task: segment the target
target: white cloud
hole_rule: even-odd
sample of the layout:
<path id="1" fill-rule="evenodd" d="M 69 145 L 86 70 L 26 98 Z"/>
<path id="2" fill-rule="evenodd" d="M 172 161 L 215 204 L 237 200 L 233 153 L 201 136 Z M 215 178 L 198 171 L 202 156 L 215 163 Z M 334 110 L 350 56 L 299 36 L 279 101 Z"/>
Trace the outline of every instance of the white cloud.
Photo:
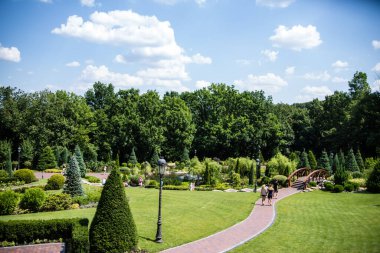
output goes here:
<path id="1" fill-rule="evenodd" d="M 160 4 L 169 5 L 174 5 L 181 2 L 185 2 L 185 0 L 153 0 L 156 2 Z M 199 7 L 203 7 L 206 4 L 207 0 L 194 0 L 194 1 Z"/>
<path id="2" fill-rule="evenodd" d="M 65 65 L 68 67 L 79 67 L 80 65 L 81 64 L 77 61 L 72 61 L 74 62 L 70 62 Z"/>
<path id="3" fill-rule="evenodd" d="M 80 0 L 82 6 L 90 7 L 94 7 L 95 5 L 95 0 Z"/>
<path id="4" fill-rule="evenodd" d="M 349 81 L 350 80 L 340 77 L 334 77 L 331 81 L 334 83 L 345 83 Z"/>
<path id="5" fill-rule="evenodd" d="M 347 70 L 349 65 L 348 62 L 340 61 L 342 60 L 338 60 L 332 64 L 332 66 L 335 70 L 337 72 L 344 70 Z"/>
<path id="6" fill-rule="evenodd" d="M 250 65 L 252 61 L 251 60 L 243 59 L 239 59 L 235 61 L 237 64 L 244 65 Z"/>
<path id="7" fill-rule="evenodd" d="M 211 83 L 207 81 L 202 80 L 198 80 L 195 84 L 196 88 L 200 89 L 205 88 L 211 85 Z"/>
<path id="8" fill-rule="evenodd" d="M 322 100 L 327 96 L 333 94 L 333 92 L 326 86 L 305 86 L 301 91 L 301 95 L 297 96 L 297 100 L 304 102 L 312 100 L 316 98 Z"/>
<path id="9" fill-rule="evenodd" d="M 17 49 L 19 48 L 13 47 L 8 48 L 6 47 L 2 47 L 0 43 L 0 59 L 7 60 L 7 61 L 20 62 L 21 59 L 20 55 L 20 51 Z"/>
<path id="10" fill-rule="evenodd" d="M 303 75 L 303 78 L 307 80 L 316 80 L 327 81 L 331 78 L 330 74 L 326 71 L 322 72 L 324 73 L 307 73 Z"/>
<path id="11" fill-rule="evenodd" d="M 281 25 L 275 29 L 275 35 L 271 36 L 270 39 L 275 47 L 282 47 L 289 48 L 296 51 L 300 51 L 303 49 L 310 49 L 316 47 L 322 43 L 322 40 L 320 39 L 320 35 L 315 26 L 309 25 L 305 27 L 301 25 L 297 25 L 290 28 L 285 26 Z"/>
<path id="12" fill-rule="evenodd" d="M 255 90 L 262 90 L 270 94 L 276 93 L 276 92 L 280 91 L 283 87 L 288 85 L 287 82 L 280 77 L 272 73 L 268 73 L 265 75 L 257 76 L 251 75 L 253 74 L 248 75 L 247 79 L 245 80 L 236 80 L 234 81 L 234 85 L 242 89 L 254 91 Z"/>
<path id="13" fill-rule="evenodd" d="M 124 56 L 120 54 L 119 54 L 115 56 L 114 61 L 118 63 L 126 64 L 127 62 Z"/>
<path id="14" fill-rule="evenodd" d="M 289 6 L 289 5 L 295 1 L 296 0 L 256 0 L 256 4 L 259 5 L 265 6 L 273 8 L 285 8 Z"/>
<path id="15" fill-rule="evenodd" d="M 376 92 L 380 92 L 380 81 L 379 79 L 374 81 L 372 87 L 371 85 L 371 90 L 375 92 L 378 91 Z"/>
<path id="16" fill-rule="evenodd" d="M 39 2 L 46 3 L 52 3 L 52 0 L 39 0 Z"/>
<path id="17" fill-rule="evenodd" d="M 291 67 L 287 67 L 285 71 L 287 75 L 293 75 L 295 72 L 295 66 L 289 66 Z"/>
<path id="18" fill-rule="evenodd" d="M 261 50 L 261 54 L 262 54 L 267 57 L 269 61 L 274 62 L 277 60 L 277 56 L 279 52 L 277 51 L 272 51 L 267 49 L 262 51 Z"/>
<path id="19" fill-rule="evenodd" d="M 208 57 L 202 56 L 202 55 L 198 53 L 199 54 L 196 54 L 191 57 L 192 61 L 192 63 L 199 64 L 210 64 L 212 63 L 212 59 Z"/>
<path id="20" fill-rule="evenodd" d="M 372 47 L 373 45 L 374 49 L 380 49 L 380 41 L 376 40 L 373 40 L 372 43 Z"/>
<path id="21" fill-rule="evenodd" d="M 371 70 L 376 72 L 380 72 L 380 62 L 376 64 Z"/>
<path id="22" fill-rule="evenodd" d="M 205 5 L 206 4 L 206 0 L 195 0 L 196 4 L 201 7 Z"/>

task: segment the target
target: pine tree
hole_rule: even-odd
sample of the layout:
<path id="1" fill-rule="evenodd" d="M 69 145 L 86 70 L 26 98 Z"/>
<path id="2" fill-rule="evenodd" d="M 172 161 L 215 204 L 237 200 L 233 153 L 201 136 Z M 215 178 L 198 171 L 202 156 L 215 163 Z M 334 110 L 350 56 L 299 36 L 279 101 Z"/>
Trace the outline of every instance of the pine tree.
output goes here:
<path id="1" fill-rule="evenodd" d="M 364 164 L 364 162 L 362 158 L 361 153 L 359 149 L 357 149 L 357 151 L 355 155 L 355 156 L 357 163 L 358 166 L 360 171 L 363 172 L 365 167 Z"/>
<path id="2" fill-rule="evenodd" d="M 38 164 L 38 169 L 43 170 L 57 167 L 56 159 L 53 151 L 51 147 L 50 146 L 46 146 L 43 150 L 39 159 Z"/>
<path id="3" fill-rule="evenodd" d="M 376 193 L 380 193 L 380 162 L 377 162 L 373 170 L 369 176 L 366 183 L 367 187 L 367 190 L 370 192 Z"/>
<path id="4" fill-rule="evenodd" d="M 81 178 L 79 166 L 75 155 L 73 155 L 70 160 L 69 166 L 67 170 L 66 171 L 66 178 L 65 183 L 63 188 L 63 192 L 71 195 L 72 196 L 80 196 L 84 194 L 81 184 Z"/>
<path id="5" fill-rule="evenodd" d="M 118 152 L 116 156 L 115 163 L 116 167 L 119 168 L 120 166 L 120 160 Z"/>
<path id="6" fill-rule="evenodd" d="M 310 164 L 309 162 L 307 153 L 306 153 L 304 149 L 303 152 L 301 154 L 300 161 L 298 167 L 301 168 L 310 168 Z"/>
<path id="7" fill-rule="evenodd" d="M 335 156 L 334 161 L 334 169 L 335 167 L 334 180 L 335 184 L 344 185 L 344 184 L 348 179 L 348 175 L 343 166 L 341 165 L 339 160 L 337 156 Z"/>
<path id="8" fill-rule="evenodd" d="M 235 173 L 241 174 L 240 173 L 239 162 L 239 158 L 237 158 L 235 168 Z"/>
<path id="9" fill-rule="evenodd" d="M 75 148 L 75 153 L 76 159 L 78 163 L 80 171 L 80 174 L 82 178 L 84 178 L 86 174 L 86 167 L 83 157 L 82 153 L 79 146 L 77 144 Z"/>
<path id="10" fill-rule="evenodd" d="M 206 185 L 211 185 L 211 174 L 209 169 L 209 165 L 207 161 L 206 164 L 206 166 L 204 174 L 204 179 L 203 179 Z"/>
<path id="11" fill-rule="evenodd" d="M 5 169 L 9 176 L 10 177 L 12 177 L 13 173 L 12 165 L 11 156 L 11 148 L 9 148 L 5 163 Z"/>
<path id="12" fill-rule="evenodd" d="M 138 163 L 137 158 L 133 147 L 128 161 L 128 163 L 134 164 L 132 165 L 134 166 Z M 158 162 L 158 159 L 157 160 Z"/>
<path id="13" fill-rule="evenodd" d="M 265 163 L 265 160 L 261 151 L 260 149 L 259 154 L 259 158 L 262 164 Z"/>
<path id="14" fill-rule="evenodd" d="M 61 160 L 62 164 L 68 164 L 69 160 L 69 156 L 70 156 L 68 149 L 65 147 L 64 147 L 61 153 Z"/>
<path id="15" fill-rule="evenodd" d="M 58 166 L 60 166 L 62 164 L 61 161 L 61 157 L 60 155 L 61 151 L 61 147 L 57 146 L 55 146 L 53 150 L 55 157 L 57 165 Z"/>
<path id="16" fill-rule="evenodd" d="M 185 147 L 183 150 L 181 158 L 181 162 L 187 167 L 190 165 L 189 150 Z"/>
<path id="17" fill-rule="evenodd" d="M 150 160 L 150 164 L 153 169 L 156 169 L 158 166 L 158 160 L 159 158 L 158 153 L 156 149 L 155 148 L 152 156 Z"/>
<path id="18" fill-rule="evenodd" d="M 340 164 L 345 170 L 346 164 L 344 152 L 340 149 L 339 154 L 339 158 Z"/>
<path id="19" fill-rule="evenodd" d="M 360 170 L 356 161 L 354 153 L 352 147 L 349 151 L 347 159 L 347 165 L 346 169 L 349 171 L 360 171 Z"/>
<path id="20" fill-rule="evenodd" d="M 323 150 L 320 158 L 319 165 L 320 168 L 323 168 L 327 170 L 331 173 L 331 169 L 330 160 L 327 154 L 326 150 Z"/>
<path id="21" fill-rule="evenodd" d="M 338 154 L 335 154 L 333 162 L 331 167 L 332 169 L 332 173 L 335 174 L 335 173 L 337 170 L 337 169 L 340 165 L 339 157 Z"/>
<path id="22" fill-rule="evenodd" d="M 257 166 L 258 164 L 256 164 L 256 176 L 256 180 L 260 179 L 261 175 L 261 170 L 260 166 Z M 255 162 L 257 163 L 257 161 Z"/>
<path id="23" fill-rule="evenodd" d="M 136 227 L 120 176 L 119 169 L 113 169 L 105 184 L 92 222 L 90 226 L 89 234 L 90 248 L 90 252 L 130 252 L 136 248 L 138 243 L 138 235 Z"/>
<path id="24" fill-rule="evenodd" d="M 334 153 L 332 152 L 330 152 L 329 159 L 331 169 L 332 171 L 332 167 L 334 162 Z"/>
<path id="25" fill-rule="evenodd" d="M 253 185 L 254 181 L 254 163 L 253 160 L 250 167 L 249 178 L 249 185 Z"/>
<path id="26" fill-rule="evenodd" d="M 30 164 L 32 163 L 33 159 L 33 146 L 31 142 L 27 139 L 23 141 L 21 145 L 21 155 L 20 153 L 21 159 L 22 164 L 23 162 L 24 167 L 28 167 L 25 164 L 26 162 Z"/>
<path id="27" fill-rule="evenodd" d="M 311 169 L 313 170 L 317 169 L 317 162 L 315 156 L 311 150 L 309 150 L 308 154 L 308 158 L 310 165 Z"/>

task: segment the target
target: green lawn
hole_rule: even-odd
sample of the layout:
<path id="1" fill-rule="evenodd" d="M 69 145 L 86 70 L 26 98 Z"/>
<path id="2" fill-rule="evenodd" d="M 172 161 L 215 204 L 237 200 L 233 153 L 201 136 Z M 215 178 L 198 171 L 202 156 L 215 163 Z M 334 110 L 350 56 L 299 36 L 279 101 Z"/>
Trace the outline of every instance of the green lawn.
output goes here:
<path id="1" fill-rule="evenodd" d="M 310 193 L 302 193 L 291 196 L 281 201 L 277 205 L 277 215 L 274 225 L 261 235 L 232 251 L 233 253 L 244 252 L 244 253 L 255 252 L 263 253 L 268 252 L 295 253 L 300 252 L 317 253 L 324 252 L 322 253 L 352 252 L 359 253 L 380 252 L 380 194 L 350 193 L 340 193 L 338 194 L 319 191 Z"/>
<path id="2" fill-rule="evenodd" d="M 150 252 L 155 252 L 189 242 L 207 236 L 230 226 L 246 218 L 252 209 L 254 202 L 259 198 L 258 194 L 248 193 L 203 192 L 175 191 L 163 191 L 162 216 L 162 232 L 164 243 L 158 244 L 154 242 L 157 226 L 158 204 L 158 190 L 153 189 L 135 188 L 127 188 L 126 191 L 127 196 L 130 200 L 130 204 L 137 227 L 139 236 L 139 247 Z M 44 219 L 63 218 L 86 217 L 92 220 L 95 212 L 95 208 L 84 209 L 28 214 L 13 216 L 0 216 L 0 220 L 29 219 Z"/>

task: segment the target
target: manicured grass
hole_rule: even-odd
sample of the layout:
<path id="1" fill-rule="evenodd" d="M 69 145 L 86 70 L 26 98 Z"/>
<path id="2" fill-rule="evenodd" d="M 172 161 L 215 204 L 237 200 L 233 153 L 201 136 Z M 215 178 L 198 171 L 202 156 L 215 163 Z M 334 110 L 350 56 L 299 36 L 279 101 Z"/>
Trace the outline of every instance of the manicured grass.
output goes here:
<path id="1" fill-rule="evenodd" d="M 270 253 L 277 252 L 288 253 L 306 252 L 310 253 L 331 252 L 367 252 L 380 252 L 380 194 L 350 193 L 341 193 L 337 194 L 319 191 L 309 193 L 302 193 L 294 195 L 280 201 L 277 205 L 277 216 L 273 226 L 261 235 L 232 251 L 234 253 L 242 252 L 247 253 L 251 252 Z"/>
<path id="2" fill-rule="evenodd" d="M 209 235 L 228 227 L 245 219 L 249 214 L 252 209 L 254 202 L 258 199 L 258 194 L 248 193 L 203 192 L 175 191 L 163 191 L 162 208 L 162 234 L 164 243 L 158 244 L 154 242 L 157 228 L 158 202 L 158 190 L 153 189 L 135 188 L 127 188 L 126 192 L 138 230 L 139 238 L 139 247 L 150 252 L 156 252 L 168 248 L 183 244 Z M 95 213 L 95 208 L 84 209 L 28 214 L 13 216 L 0 216 L 0 220 L 43 219 L 63 218 L 86 217 L 92 220 Z"/>

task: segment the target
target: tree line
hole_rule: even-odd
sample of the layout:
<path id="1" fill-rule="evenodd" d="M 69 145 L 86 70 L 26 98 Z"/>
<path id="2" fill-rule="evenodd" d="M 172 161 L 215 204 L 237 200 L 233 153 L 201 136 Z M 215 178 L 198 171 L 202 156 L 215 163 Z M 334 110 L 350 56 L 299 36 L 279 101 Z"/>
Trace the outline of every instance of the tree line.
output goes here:
<path id="1" fill-rule="evenodd" d="M 360 149 L 364 157 L 375 156 L 380 153 L 380 92 L 371 92 L 366 73 L 356 72 L 348 85 L 348 92 L 337 91 L 321 100 L 315 99 L 311 102 L 292 104 L 276 104 L 262 91 L 247 91 L 239 92 L 235 87 L 224 84 L 213 84 L 209 87 L 189 92 L 168 92 L 161 97 L 155 90 L 141 94 L 137 89 L 115 91 L 114 85 L 97 82 L 82 96 L 62 90 L 54 92 L 47 90 L 29 93 L 10 87 L 0 87 L 0 162 L 18 161 L 18 147 L 20 147 L 21 164 L 36 168 L 44 149 L 50 146 L 58 159 L 65 160 L 78 144 L 81 150 L 85 161 L 104 161 L 117 160 L 117 163 L 127 162 L 132 150 L 140 162 L 149 161 L 158 154 L 162 155 L 169 161 L 179 161 L 186 151 L 190 156 L 226 158 L 231 157 L 257 157 L 260 150 L 265 158 L 270 158 L 279 151 L 287 156 L 293 151 L 312 150 L 318 154 L 325 150 L 329 152 L 337 153 L 341 150 Z"/>

